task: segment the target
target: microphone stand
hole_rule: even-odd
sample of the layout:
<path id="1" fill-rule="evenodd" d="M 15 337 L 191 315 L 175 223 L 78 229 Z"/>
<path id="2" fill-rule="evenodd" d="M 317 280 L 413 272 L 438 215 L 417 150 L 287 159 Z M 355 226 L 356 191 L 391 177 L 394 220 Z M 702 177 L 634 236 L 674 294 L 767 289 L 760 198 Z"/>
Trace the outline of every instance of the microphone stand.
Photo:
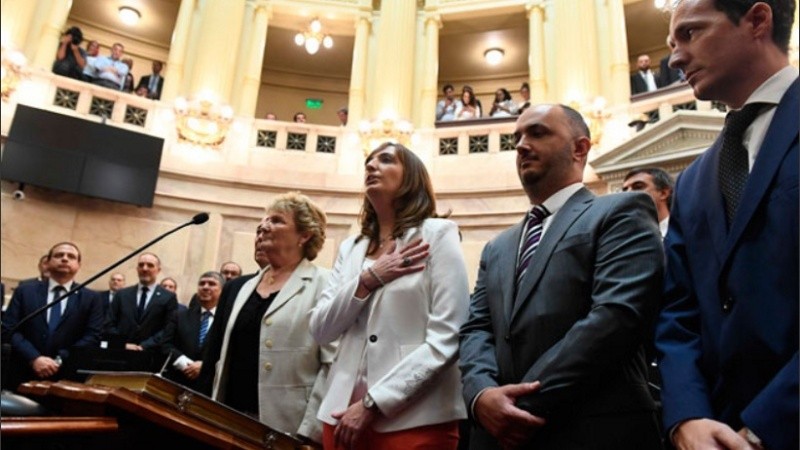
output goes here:
<path id="1" fill-rule="evenodd" d="M 143 245 L 110 266 L 93 276 L 86 281 L 76 286 L 55 300 L 39 308 L 23 318 L 18 322 L 12 326 L 8 327 L 4 324 L 2 324 L 4 331 L 8 333 L 8 340 L 21 327 L 28 322 L 34 317 L 41 313 L 58 304 L 71 295 L 98 279 L 145 249 L 174 233 L 190 225 L 205 223 L 209 217 L 207 213 L 199 213 L 193 217 L 190 221 L 180 225 Z"/>

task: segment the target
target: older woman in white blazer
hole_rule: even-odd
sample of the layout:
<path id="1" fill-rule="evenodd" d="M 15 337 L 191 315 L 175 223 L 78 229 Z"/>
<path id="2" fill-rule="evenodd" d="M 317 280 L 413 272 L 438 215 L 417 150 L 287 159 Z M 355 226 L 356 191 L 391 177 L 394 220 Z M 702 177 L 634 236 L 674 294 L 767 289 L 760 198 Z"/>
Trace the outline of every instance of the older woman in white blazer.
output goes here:
<path id="1" fill-rule="evenodd" d="M 311 332 L 320 344 L 341 340 L 328 377 L 328 389 L 317 417 L 323 421 L 323 444 L 325 449 L 412 449 L 421 448 L 456 449 L 458 441 L 458 420 L 466 417 L 457 365 L 458 331 L 468 314 L 468 282 L 456 223 L 437 217 L 431 183 L 424 165 L 411 151 L 399 144 L 382 144 L 367 157 L 365 180 L 366 195 L 361 216 L 361 234 L 348 239 L 341 245 L 328 286 L 311 314 Z"/>
<path id="2" fill-rule="evenodd" d="M 220 356 L 216 366 L 212 397 L 238 410 L 254 416 L 272 428 L 321 442 L 322 430 L 316 415 L 324 393 L 324 384 L 333 353 L 333 346 L 319 346 L 309 334 L 309 311 L 315 306 L 327 281 L 330 272 L 311 263 L 325 242 L 326 215 L 305 196 L 295 193 L 280 196 L 269 206 L 267 214 L 257 228 L 256 247 L 267 255 L 269 264 L 243 285 L 235 299 L 215 320 L 224 320 L 224 331 Z"/>

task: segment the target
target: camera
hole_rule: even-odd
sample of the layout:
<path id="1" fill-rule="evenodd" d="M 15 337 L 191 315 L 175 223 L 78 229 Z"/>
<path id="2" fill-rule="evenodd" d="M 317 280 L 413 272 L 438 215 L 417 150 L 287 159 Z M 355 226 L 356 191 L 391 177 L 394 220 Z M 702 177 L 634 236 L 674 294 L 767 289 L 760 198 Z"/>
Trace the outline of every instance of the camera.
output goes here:
<path id="1" fill-rule="evenodd" d="M 25 194 L 23 190 L 15 190 L 12 195 L 15 200 L 23 200 L 26 198 Z"/>
<path id="2" fill-rule="evenodd" d="M 72 39 L 71 41 L 73 45 L 78 45 L 82 42 L 83 38 L 83 35 L 81 30 L 77 27 L 72 27 L 67 30 L 66 30 L 64 34 L 67 35 L 71 35 Z"/>

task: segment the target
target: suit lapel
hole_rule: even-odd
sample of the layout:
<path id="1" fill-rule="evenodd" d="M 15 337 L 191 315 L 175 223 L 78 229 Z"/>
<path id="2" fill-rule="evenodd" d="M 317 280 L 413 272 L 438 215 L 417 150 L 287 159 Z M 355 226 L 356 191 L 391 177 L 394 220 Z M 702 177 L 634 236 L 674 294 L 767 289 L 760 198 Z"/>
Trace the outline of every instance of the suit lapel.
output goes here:
<path id="1" fill-rule="evenodd" d="M 594 195 L 585 188 L 581 189 L 573 194 L 556 214 L 542 238 L 533 256 L 530 264 L 523 278 L 515 299 L 511 318 L 512 322 L 525 303 L 530 299 L 532 291 L 541 278 L 556 246 L 573 223 L 592 203 Z"/>
<path id="2" fill-rule="evenodd" d="M 293 272 L 290 277 L 281 289 L 275 299 L 270 305 L 264 317 L 268 317 L 275 313 L 280 308 L 292 299 L 304 291 L 307 283 L 313 277 L 314 268 L 311 263 L 304 258 Z"/>
<path id="3" fill-rule="evenodd" d="M 515 277 L 508 275 L 516 272 L 517 257 L 519 252 L 519 244 L 526 220 L 526 216 L 524 216 L 522 221 L 512 227 L 509 233 L 501 234 L 497 242 L 498 255 L 491 255 L 497 259 L 496 269 L 492 275 L 492 278 L 496 279 L 500 290 L 500 297 L 503 302 L 504 313 L 507 323 L 510 323 L 514 301 Z"/>
<path id="4" fill-rule="evenodd" d="M 792 142 L 798 138 L 798 123 L 797 116 L 799 81 L 795 80 L 786 93 L 777 107 L 767 133 L 761 146 L 741 199 L 740 206 L 734 218 L 730 228 L 722 260 L 727 260 L 732 250 L 761 202 L 768 188 L 772 182 L 786 154 L 791 147 Z"/>

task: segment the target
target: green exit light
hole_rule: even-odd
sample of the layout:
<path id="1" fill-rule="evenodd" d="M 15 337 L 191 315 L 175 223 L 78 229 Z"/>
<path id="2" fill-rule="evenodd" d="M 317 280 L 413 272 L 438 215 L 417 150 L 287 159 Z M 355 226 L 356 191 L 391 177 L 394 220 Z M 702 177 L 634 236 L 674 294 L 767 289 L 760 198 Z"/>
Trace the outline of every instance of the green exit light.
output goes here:
<path id="1" fill-rule="evenodd" d="M 323 103 L 323 99 L 317 99 L 307 98 L 305 102 L 307 108 L 316 110 L 321 108 Z"/>

